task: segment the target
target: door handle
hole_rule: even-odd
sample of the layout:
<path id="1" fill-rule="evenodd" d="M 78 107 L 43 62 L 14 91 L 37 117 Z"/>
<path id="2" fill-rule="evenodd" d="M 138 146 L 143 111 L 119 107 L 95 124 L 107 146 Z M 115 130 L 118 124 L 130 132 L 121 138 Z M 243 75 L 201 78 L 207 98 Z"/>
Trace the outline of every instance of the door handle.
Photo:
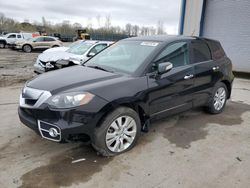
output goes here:
<path id="1" fill-rule="evenodd" d="M 195 75 L 192 74 L 184 76 L 184 78 L 185 80 L 193 78 L 194 76 Z"/>
<path id="2" fill-rule="evenodd" d="M 219 70 L 219 66 L 215 66 L 211 69 L 214 71 L 215 71 Z"/>

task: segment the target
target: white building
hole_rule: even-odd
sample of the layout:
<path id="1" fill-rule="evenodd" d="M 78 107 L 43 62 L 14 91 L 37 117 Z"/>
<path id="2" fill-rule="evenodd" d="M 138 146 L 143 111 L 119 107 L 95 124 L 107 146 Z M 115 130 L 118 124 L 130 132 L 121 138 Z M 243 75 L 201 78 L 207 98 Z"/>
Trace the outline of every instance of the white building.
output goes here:
<path id="1" fill-rule="evenodd" d="M 180 21 L 179 34 L 199 36 L 206 37 L 219 40 L 221 43 L 226 53 L 233 63 L 233 67 L 234 71 L 245 72 L 250 73 L 250 0 L 182 0 L 181 18 Z"/>

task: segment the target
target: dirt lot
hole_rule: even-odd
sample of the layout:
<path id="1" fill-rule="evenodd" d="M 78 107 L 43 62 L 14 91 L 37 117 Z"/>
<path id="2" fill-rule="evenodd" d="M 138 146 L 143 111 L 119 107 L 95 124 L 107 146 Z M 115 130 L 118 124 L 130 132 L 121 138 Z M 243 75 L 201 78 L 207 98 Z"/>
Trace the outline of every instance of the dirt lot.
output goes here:
<path id="1" fill-rule="evenodd" d="M 151 187 L 188 187 L 192 188 L 229 187 L 249 187 L 250 183 L 250 146 L 250 80 L 235 79 L 232 98 L 228 103 L 224 113 L 217 115 L 209 115 L 198 109 L 187 112 L 153 123 L 148 134 L 143 134 L 135 148 L 125 154 L 111 158 L 105 158 L 98 156 L 90 146 L 79 143 L 59 144 L 42 139 L 32 131 L 20 123 L 17 114 L 18 98 L 22 85 L 17 85 L 5 87 L 0 87 L 0 117 L 1 121 L 0 138 L 0 187 L 67 187 Z M 32 70 L 21 67 L 31 65 L 31 61 L 37 54 L 28 54 L 29 60 L 26 55 L 20 54 L 20 58 L 27 63 L 16 60 L 11 56 L 14 62 L 21 63 L 15 74 L 24 75 Z M 2 50 L 0 50 L 1 56 L 1 76 L 4 71 L 13 74 L 11 67 L 7 62 L 2 65 Z M 83 161 L 72 163 L 72 161 L 85 158 Z"/>
<path id="2" fill-rule="evenodd" d="M 20 51 L 15 51 L 8 49 L 0 49 L 0 86 L 7 86 L 26 81 L 26 80 L 30 79 L 34 75 L 33 70 L 33 65 L 36 59 L 40 52 L 24 53 Z"/>
<path id="3" fill-rule="evenodd" d="M 33 71 L 33 65 L 36 60 L 38 56 L 43 51 L 35 51 L 31 53 L 25 53 L 21 51 L 17 51 L 9 49 L 0 49 L 0 87 L 14 85 L 20 83 L 22 83 L 36 75 Z M 72 43 L 64 43 L 64 46 L 67 46 Z"/>

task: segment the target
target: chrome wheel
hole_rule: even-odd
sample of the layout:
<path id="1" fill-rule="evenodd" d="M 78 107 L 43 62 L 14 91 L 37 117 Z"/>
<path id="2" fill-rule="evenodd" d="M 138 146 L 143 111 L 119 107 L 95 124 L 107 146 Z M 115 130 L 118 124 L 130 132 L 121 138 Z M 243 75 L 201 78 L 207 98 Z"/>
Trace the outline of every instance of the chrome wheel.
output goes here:
<path id="1" fill-rule="evenodd" d="M 136 122 L 132 117 L 128 116 L 123 116 L 119 117 L 111 123 L 106 133 L 106 145 L 110 151 L 115 152 L 121 152 L 127 149 L 133 142 L 136 136 L 137 131 L 137 127 Z"/>
<path id="2" fill-rule="evenodd" d="M 222 109 L 225 103 L 226 99 L 226 91 L 224 87 L 219 87 L 221 88 L 218 88 L 215 94 L 214 99 L 214 108 L 218 111 Z"/>

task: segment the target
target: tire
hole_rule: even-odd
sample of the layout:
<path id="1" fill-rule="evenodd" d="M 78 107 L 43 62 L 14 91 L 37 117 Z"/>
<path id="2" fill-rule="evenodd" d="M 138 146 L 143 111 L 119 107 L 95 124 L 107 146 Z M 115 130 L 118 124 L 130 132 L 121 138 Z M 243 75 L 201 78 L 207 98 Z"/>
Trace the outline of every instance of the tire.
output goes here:
<path id="1" fill-rule="evenodd" d="M 29 45 L 27 44 L 23 46 L 22 49 L 24 52 L 29 53 L 32 51 L 32 47 Z"/>
<path id="2" fill-rule="evenodd" d="M 59 47 L 58 45 L 54 45 L 53 47 L 52 45 L 52 48 Z"/>
<path id="3" fill-rule="evenodd" d="M 4 41 L 0 41 L 0 48 L 5 48 L 6 46 L 6 42 Z"/>
<path id="4" fill-rule="evenodd" d="M 207 112 L 213 114 L 217 114 L 221 113 L 224 109 L 225 108 L 228 97 L 228 90 L 225 84 L 221 82 L 217 84 L 216 84 L 214 88 L 213 93 L 208 102 Z M 224 99 L 224 100 L 221 99 L 225 98 Z M 224 91 L 224 96 L 223 94 Z M 218 96 L 220 97 L 217 97 Z M 221 102 L 218 102 L 219 101 Z"/>
<path id="5" fill-rule="evenodd" d="M 141 122 L 139 117 L 137 113 L 133 109 L 125 107 L 119 107 L 112 112 L 107 115 L 103 120 L 100 126 L 95 129 L 94 134 L 94 138 L 92 141 L 92 145 L 98 153 L 104 156 L 112 156 L 120 154 L 125 152 L 133 148 L 140 135 L 141 129 Z M 119 128 L 118 124 L 121 124 L 120 129 L 114 129 L 114 127 Z"/>

